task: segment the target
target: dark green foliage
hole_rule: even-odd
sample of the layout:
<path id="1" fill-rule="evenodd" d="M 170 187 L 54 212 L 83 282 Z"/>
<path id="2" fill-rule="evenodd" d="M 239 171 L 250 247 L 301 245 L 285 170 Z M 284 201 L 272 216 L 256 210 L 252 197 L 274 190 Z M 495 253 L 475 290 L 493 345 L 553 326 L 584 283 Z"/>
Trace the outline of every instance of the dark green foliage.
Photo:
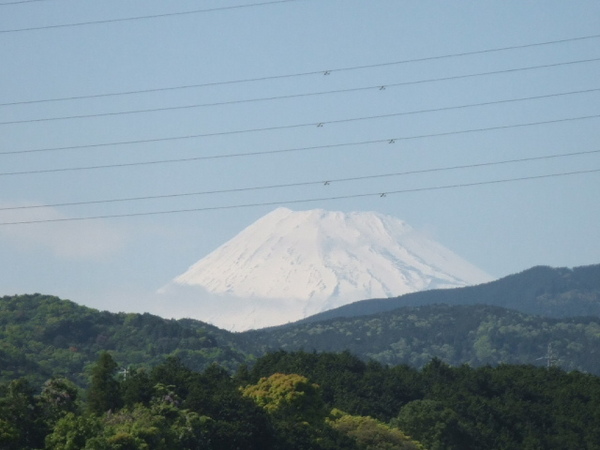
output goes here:
<path id="1" fill-rule="evenodd" d="M 342 365 L 341 361 L 352 357 L 346 354 L 336 362 L 337 355 L 277 352 L 260 359 L 255 368 L 255 377 L 269 372 L 294 371 L 316 381 L 324 392 L 334 392 L 332 406 L 345 404 L 349 413 L 358 414 L 350 408 L 360 409 L 360 415 L 377 417 L 396 426 L 431 449 L 532 449 L 549 448 L 572 449 L 600 449 L 600 377 L 578 372 L 565 373 L 561 369 L 518 365 L 501 365 L 495 368 L 487 366 L 476 369 L 468 366 L 452 367 L 435 358 L 420 371 L 392 368 L 371 364 L 368 369 L 357 360 L 355 365 L 347 361 Z M 331 368 L 330 378 L 319 369 L 321 362 Z M 354 380 L 345 387 L 338 380 L 347 377 Z"/>
<path id="2" fill-rule="evenodd" d="M 360 301 L 309 317 L 300 322 L 316 322 L 338 318 L 364 316 L 388 311 L 407 306 L 422 306 L 435 304 L 466 305 L 484 304 L 517 310 L 524 313 L 559 318 L 579 316 L 591 316 L 600 317 L 600 264 L 571 268 L 554 268 L 543 266 L 535 267 L 518 274 L 511 275 L 486 284 L 455 289 L 444 289 L 418 292 L 404 295 L 396 298 Z"/>
<path id="3" fill-rule="evenodd" d="M 56 422 L 69 413 L 77 413 L 79 410 L 79 391 L 76 385 L 70 381 L 64 378 L 51 378 L 43 384 L 39 400 L 44 418 L 49 426 L 53 426 Z"/>
<path id="4" fill-rule="evenodd" d="M 463 424 L 459 415 L 453 410 L 447 407 L 443 403 L 433 400 L 415 400 L 404 406 L 400 411 L 398 416 L 392 423 L 411 436 L 416 436 L 420 438 L 420 442 L 429 450 L 460 450 L 472 447 L 471 439 Z"/>
<path id="5" fill-rule="evenodd" d="M 154 385 L 155 385 L 150 377 L 144 369 L 128 369 L 123 374 L 121 385 L 121 393 L 123 404 L 126 406 L 132 406 L 138 403 L 148 405 L 152 398 Z"/>
<path id="6" fill-rule="evenodd" d="M 268 354 L 258 360 L 251 373 L 255 384 L 262 377 L 266 377 L 274 373 L 296 373 L 304 376 L 321 387 L 322 397 L 330 409 L 334 407 L 355 415 L 370 415 L 387 421 L 397 413 L 398 404 L 402 404 L 421 397 L 421 387 L 416 383 L 417 371 L 404 366 L 390 368 L 374 362 L 366 363 L 347 352 L 338 354 L 328 353 L 322 354 L 301 352 L 289 353 L 281 351 Z"/>
<path id="7" fill-rule="evenodd" d="M 313 449 L 317 450 L 419 448 L 419 441 L 428 449 L 502 450 L 508 449 L 600 450 L 600 376 L 527 365 L 504 365 L 475 368 L 465 365 L 454 367 L 434 358 L 420 370 L 364 362 L 348 353 L 330 354 L 276 352 L 261 358 L 243 377 L 257 380 L 250 385 L 242 385 L 222 367 L 214 365 L 201 372 L 192 371 L 173 358 L 169 359 L 148 374 L 134 371 L 123 377 L 114 377 L 116 366 L 109 354 L 101 354 L 92 371 L 92 376 L 99 379 L 90 383 L 87 398 L 94 402 L 93 390 L 108 380 L 117 384 L 118 392 L 127 392 L 126 385 L 130 384 L 131 398 L 122 408 L 115 402 L 107 412 L 107 406 L 79 408 L 77 387 L 63 379 L 51 379 L 37 392 L 27 380 L 19 379 L 0 386 L 0 448 L 21 450 L 47 448 L 59 450 L 76 449 L 225 449 Z M 134 402 L 140 390 L 131 386 L 147 385 L 153 382 L 150 401 Z"/>
<path id="8" fill-rule="evenodd" d="M 47 428 L 43 420 L 42 409 L 34 396 L 35 390 L 26 379 L 18 379 L 11 382 L 1 390 L 0 405 L 0 448 L 8 450 L 15 449 L 42 448 Z"/>
<path id="9" fill-rule="evenodd" d="M 201 370 L 216 361 L 231 370 L 246 359 L 243 353 L 236 349 L 236 339 L 234 335 L 201 322 L 188 320 L 168 320 L 149 314 L 131 314 L 102 312 L 51 296 L 35 294 L 0 297 L 0 382 L 26 376 L 38 385 L 52 376 L 63 376 L 82 386 L 88 385 L 87 371 L 101 351 L 108 351 L 121 366 L 151 369 L 170 355 L 176 356 L 192 369 Z"/>
<path id="10" fill-rule="evenodd" d="M 503 363 L 547 365 L 548 343 L 558 365 L 567 370 L 578 370 L 600 374 L 600 317 L 554 319 L 532 316 L 498 307 L 481 305 L 465 306 L 432 305 L 419 307 L 407 307 L 370 316 L 336 319 L 315 323 L 303 323 L 272 329 L 247 332 L 242 335 L 261 349 L 310 350 L 336 352 L 347 350 L 364 359 L 373 359 L 389 365 L 407 364 L 414 367 L 421 367 L 435 357 L 453 365 L 468 363 L 474 366 Z"/>
<path id="11" fill-rule="evenodd" d="M 118 368 L 117 364 L 108 352 L 103 352 L 98 360 L 91 370 L 91 379 L 87 402 L 89 411 L 96 414 L 102 414 L 108 411 L 114 411 L 122 406 L 122 401 L 119 383 L 116 379 L 116 373 Z"/>
<path id="12" fill-rule="evenodd" d="M 146 448 L 347 449 L 383 448 L 404 432 L 431 449 L 600 449 L 600 378 L 589 373 L 600 374 L 600 317 L 554 319 L 527 315 L 495 306 L 476 305 L 460 306 L 437 305 L 406 307 L 377 315 L 299 324 L 265 330 L 235 334 L 192 320 L 165 320 L 149 314 L 114 314 L 81 307 L 71 302 L 40 294 L 0 298 L 0 449 L 14 449 L 82 449 Z M 596 307 L 600 265 L 570 270 L 539 268 L 480 287 L 453 290 L 447 301 L 473 302 L 484 293 L 495 302 L 536 304 L 549 314 Z M 323 414 L 309 414 L 309 420 L 298 419 L 294 409 L 276 415 L 243 393 L 243 389 L 277 373 L 306 377 L 326 410 L 339 409 L 344 421 L 337 430 Z M 266 352 L 272 348 L 311 350 Z M 353 435 L 355 425 L 364 427 Z M 518 296 L 507 300 L 509 292 Z"/>
<path id="13" fill-rule="evenodd" d="M 194 320 L 167 320 L 148 314 L 132 314 L 101 312 L 53 297 L 36 294 L 0 298 L 0 381 L 8 381 L 25 376 L 37 386 L 52 376 L 65 377 L 83 388 L 89 381 L 89 369 L 101 351 L 109 351 L 121 368 L 134 371 L 145 369 L 147 374 L 168 356 L 176 357 L 185 367 L 200 372 L 215 362 L 229 370 L 234 370 L 241 364 L 249 364 L 271 349 L 328 351 L 337 352 L 348 350 L 363 360 L 375 360 L 383 364 L 423 367 L 433 356 L 453 365 L 467 363 L 474 366 L 505 363 L 546 365 L 547 345 L 551 344 L 554 363 L 567 370 L 577 370 L 600 374 L 600 317 L 553 319 L 531 316 L 497 307 L 480 305 L 462 306 L 435 305 L 403 308 L 381 314 L 311 323 L 301 323 L 284 327 L 241 333 L 231 333 Z M 526 279 L 539 277 L 546 280 L 544 289 L 529 289 L 533 294 L 546 298 L 553 290 L 561 293 L 563 299 L 570 298 L 565 292 L 579 292 L 572 298 L 594 297 L 596 266 L 564 272 L 563 283 L 556 279 L 556 271 L 542 268 L 531 272 Z M 521 276 L 514 276 L 515 284 L 525 284 Z M 498 298 L 503 290 L 496 286 Z M 147 403 L 147 396 L 138 400 Z"/>
<path id="14" fill-rule="evenodd" d="M 57 450 L 77 450 L 87 448 L 86 445 L 90 440 L 101 434 L 103 427 L 102 421 L 100 417 L 92 415 L 77 415 L 73 413 L 68 413 L 57 422 L 49 434 L 45 438 L 46 448 Z"/>
<path id="15" fill-rule="evenodd" d="M 328 413 L 322 398 L 319 386 L 309 381 L 306 377 L 296 374 L 289 374 L 275 373 L 267 377 L 261 378 L 257 384 L 246 386 L 243 390 L 244 396 L 251 399 L 265 411 L 269 414 L 274 426 L 274 448 L 280 449 L 297 448 L 317 449 L 358 448 L 358 444 L 342 433 L 329 426 L 326 420 Z"/>
<path id="16" fill-rule="evenodd" d="M 163 363 L 153 368 L 150 376 L 151 384 L 154 386 L 158 384 L 166 386 L 172 386 L 175 393 L 179 398 L 186 397 L 192 380 L 195 376 L 194 372 L 183 364 L 181 360 L 175 357 L 168 357 Z"/>
<path id="17" fill-rule="evenodd" d="M 211 365 L 202 374 L 198 374 L 191 380 L 188 394 L 182 406 L 204 416 L 212 418 L 209 434 L 216 448 L 229 448 L 228 443 L 234 442 L 252 449 L 268 448 L 272 440 L 270 423 L 265 413 L 254 402 L 243 396 L 238 386 L 226 370 L 216 365 Z"/>

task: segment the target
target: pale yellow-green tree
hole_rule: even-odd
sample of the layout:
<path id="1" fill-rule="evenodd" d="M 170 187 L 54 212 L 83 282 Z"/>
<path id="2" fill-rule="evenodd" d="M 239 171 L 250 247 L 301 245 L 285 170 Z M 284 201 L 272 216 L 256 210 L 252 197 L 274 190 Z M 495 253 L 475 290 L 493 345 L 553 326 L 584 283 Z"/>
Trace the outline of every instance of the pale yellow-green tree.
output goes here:
<path id="1" fill-rule="evenodd" d="M 277 373 L 265 378 L 261 378 L 257 384 L 248 386 L 242 390 L 243 395 L 251 398 L 269 413 L 277 418 L 296 422 L 317 423 L 322 422 L 327 414 L 324 403 L 320 394 L 319 386 L 310 382 L 306 377 L 296 374 L 287 374 Z"/>
<path id="2" fill-rule="evenodd" d="M 405 434 L 399 428 L 392 427 L 371 417 L 359 416 L 350 415 L 334 409 L 331 414 L 331 416 L 327 421 L 332 428 L 352 438 L 358 443 L 360 447 L 366 450 L 424 450 L 424 447 L 418 442 L 413 440 Z"/>

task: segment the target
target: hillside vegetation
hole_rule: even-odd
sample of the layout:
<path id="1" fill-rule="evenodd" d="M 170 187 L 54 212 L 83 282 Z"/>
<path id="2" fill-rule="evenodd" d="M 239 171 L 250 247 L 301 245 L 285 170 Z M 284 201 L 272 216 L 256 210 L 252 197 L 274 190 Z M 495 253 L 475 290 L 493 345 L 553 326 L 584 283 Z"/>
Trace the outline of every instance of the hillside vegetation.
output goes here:
<path id="1" fill-rule="evenodd" d="M 600 317 L 589 317 L 553 319 L 529 315 L 498 307 L 482 305 L 462 306 L 431 305 L 420 307 L 406 307 L 383 313 L 367 316 L 335 319 L 312 323 L 302 323 L 270 330 L 246 332 L 242 335 L 252 344 L 254 351 L 260 354 L 272 349 L 319 351 L 349 351 L 363 358 L 394 365 L 403 364 L 421 367 L 435 357 L 453 365 L 468 364 L 475 366 L 504 363 L 517 364 L 557 365 L 567 370 L 577 370 L 600 374 Z"/>
<path id="2" fill-rule="evenodd" d="M 242 333 L 231 333 L 196 320 L 168 320 L 148 314 L 114 313 L 87 308 L 67 300 L 41 294 L 8 296 L 0 298 L 0 448 L 5 449 L 264 449 L 367 450 L 400 449 L 600 449 L 600 316 L 594 312 L 598 298 L 597 266 L 572 270 L 539 268 L 482 286 L 430 293 L 434 299 L 448 298 L 448 303 L 408 306 L 380 311 L 376 300 L 364 316 L 337 317 Z M 518 299 L 554 311 L 589 312 L 578 317 L 551 317 L 529 314 L 504 307 L 513 304 L 517 291 L 524 295 Z M 476 304 L 475 297 L 498 305 Z M 461 296 L 466 304 L 455 304 Z"/>
<path id="3" fill-rule="evenodd" d="M 490 306 L 455 306 L 437 305 L 401 308 L 388 313 L 241 333 L 231 333 L 194 320 L 167 320 L 148 314 L 131 314 L 102 312 L 54 297 L 39 295 L 5 297 L 0 300 L 0 382 L 23 376 L 38 384 L 52 375 L 65 376 L 80 385 L 86 385 L 88 368 L 101 351 L 110 351 L 121 367 L 152 367 L 169 356 L 179 357 L 185 365 L 195 370 L 202 370 L 214 362 L 232 371 L 243 363 L 249 363 L 269 351 L 277 349 L 338 352 L 347 350 L 365 360 L 371 359 L 387 364 L 407 364 L 420 368 L 435 356 L 448 364 L 457 365 L 466 363 L 476 366 L 488 364 L 510 363 L 544 365 L 550 363 L 562 368 L 600 374 L 600 318 L 548 319 Z"/>
<path id="4" fill-rule="evenodd" d="M 374 362 L 366 363 L 348 353 L 288 353 L 281 351 L 261 357 L 250 370 L 242 365 L 234 376 L 215 364 L 200 372 L 191 370 L 172 357 L 150 370 L 137 369 L 119 375 L 118 366 L 109 353 L 102 352 L 91 368 L 89 388 L 81 390 L 64 378 L 51 378 L 36 390 L 24 378 L 0 385 L 0 447 L 7 450 L 50 449 L 132 449 L 220 449 L 394 450 L 536 449 L 591 450 L 600 448 L 600 377 L 550 368 L 510 365 L 474 368 L 465 365 L 453 368 L 434 358 L 421 371 L 407 366 L 388 367 Z"/>
<path id="5" fill-rule="evenodd" d="M 217 361 L 226 368 L 233 368 L 247 360 L 246 355 L 231 346 L 232 334 L 198 321 L 182 321 L 168 320 L 149 314 L 111 313 L 81 306 L 69 301 L 46 295 L 34 294 L 0 298 L 0 380 L 8 380 L 21 376 L 27 376 L 38 383 L 51 375 L 67 377 L 79 384 L 87 384 L 86 371 L 101 351 L 110 351 L 113 356 L 123 367 L 132 365 L 149 368 L 163 361 L 166 356 L 177 356 L 191 368 L 199 370 Z"/>
<path id="6" fill-rule="evenodd" d="M 473 305 L 477 304 L 492 305 L 540 316 L 560 318 L 579 316 L 593 316 L 600 317 L 600 264 L 573 268 L 553 268 L 545 266 L 534 267 L 523 272 L 505 277 L 489 283 L 461 288 L 424 291 L 408 294 L 395 298 L 360 301 L 315 315 L 302 320 L 301 322 L 314 322 L 341 317 L 353 317 L 389 311 L 406 306 L 419 306 L 436 304 L 459 305 Z"/>
<path id="7" fill-rule="evenodd" d="M 110 351 L 121 367 L 152 367 L 169 356 L 178 357 L 189 369 L 202 370 L 215 362 L 231 371 L 243 363 L 249 363 L 269 351 L 278 349 L 337 352 L 347 350 L 365 360 L 372 359 L 388 365 L 407 364 L 420 368 L 435 357 L 451 365 L 469 364 L 475 366 L 504 363 L 548 365 L 600 374 L 600 314 L 578 317 L 552 318 L 531 315 L 497 306 L 436 304 L 423 306 L 407 306 L 369 315 L 337 318 L 312 322 L 303 321 L 286 326 L 241 333 L 231 333 L 196 320 L 167 320 L 150 314 L 114 313 L 92 309 L 56 297 L 36 294 L 30 295 L 6 296 L 0 299 L 0 382 L 26 376 L 38 384 L 51 375 L 65 376 L 80 385 L 86 385 L 88 368 L 101 351 Z M 512 302 L 505 299 L 517 292 L 530 292 L 540 304 L 563 305 L 566 312 L 569 298 L 576 313 L 584 302 L 590 308 L 598 302 L 598 280 L 595 275 L 600 265 L 570 270 L 538 268 L 481 286 L 428 293 L 436 297 L 445 292 L 450 304 L 462 295 L 470 302 L 472 292 L 477 292 L 480 299 L 504 304 Z M 374 311 L 378 310 L 379 300 L 357 304 L 363 309 L 372 302 Z"/>

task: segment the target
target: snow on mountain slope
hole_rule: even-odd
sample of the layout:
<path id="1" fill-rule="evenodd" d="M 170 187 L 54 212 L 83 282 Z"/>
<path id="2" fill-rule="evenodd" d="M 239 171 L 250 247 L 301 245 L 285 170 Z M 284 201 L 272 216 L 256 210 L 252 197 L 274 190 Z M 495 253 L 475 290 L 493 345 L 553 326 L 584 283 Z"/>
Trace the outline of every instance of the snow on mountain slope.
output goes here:
<path id="1" fill-rule="evenodd" d="M 436 242 L 422 236 L 401 220 L 373 212 L 355 212 L 349 213 L 314 210 L 295 212 L 286 208 L 279 208 L 255 222 L 229 241 L 192 266 L 162 291 L 194 286 L 217 296 L 210 297 L 211 320 L 218 326 L 238 330 L 279 324 L 295 320 L 358 300 L 396 296 L 426 289 L 456 287 L 491 281 L 491 277 Z M 188 315 L 205 321 L 200 312 L 208 307 L 204 299 Z M 219 314 L 218 303 L 222 303 L 223 315 Z M 233 311 L 237 318 L 230 324 Z"/>

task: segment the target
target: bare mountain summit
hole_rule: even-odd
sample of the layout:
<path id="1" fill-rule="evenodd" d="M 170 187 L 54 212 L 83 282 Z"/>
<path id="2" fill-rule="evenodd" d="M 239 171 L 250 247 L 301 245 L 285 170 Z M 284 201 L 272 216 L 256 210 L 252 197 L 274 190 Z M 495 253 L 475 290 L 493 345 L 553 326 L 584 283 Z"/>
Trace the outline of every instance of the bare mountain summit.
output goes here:
<path id="1" fill-rule="evenodd" d="M 162 291 L 193 286 L 212 294 L 209 299 L 199 295 L 195 306 L 189 305 L 188 316 L 211 322 L 218 326 L 236 331 L 285 323 L 359 300 L 374 298 L 393 297 L 421 290 L 464 286 L 491 281 L 491 277 L 436 242 L 421 235 L 404 222 L 389 216 L 371 212 L 332 212 L 323 210 L 295 211 L 279 208 L 255 222 L 229 241 L 192 266 Z"/>

